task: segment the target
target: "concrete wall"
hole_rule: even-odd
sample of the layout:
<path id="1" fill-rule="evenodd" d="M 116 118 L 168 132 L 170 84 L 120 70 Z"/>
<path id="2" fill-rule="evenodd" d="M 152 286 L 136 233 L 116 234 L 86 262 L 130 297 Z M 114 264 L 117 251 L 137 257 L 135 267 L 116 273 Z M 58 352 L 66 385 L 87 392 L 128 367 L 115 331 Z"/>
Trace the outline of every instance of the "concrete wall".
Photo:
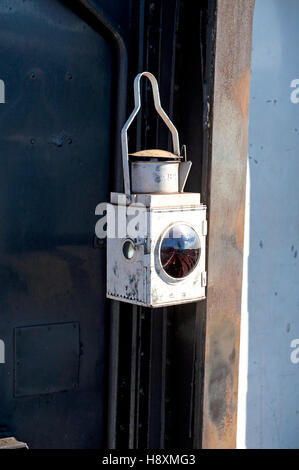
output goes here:
<path id="1" fill-rule="evenodd" d="M 238 447 L 257 448 L 299 448 L 299 354 L 294 347 L 299 345 L 299 151 L 299 102 L 299 64 L 299 0 L 256 0 L 253 37 L 253 44 L 248 174 L 243 303 L 242 313 L 238 427 Z"/>

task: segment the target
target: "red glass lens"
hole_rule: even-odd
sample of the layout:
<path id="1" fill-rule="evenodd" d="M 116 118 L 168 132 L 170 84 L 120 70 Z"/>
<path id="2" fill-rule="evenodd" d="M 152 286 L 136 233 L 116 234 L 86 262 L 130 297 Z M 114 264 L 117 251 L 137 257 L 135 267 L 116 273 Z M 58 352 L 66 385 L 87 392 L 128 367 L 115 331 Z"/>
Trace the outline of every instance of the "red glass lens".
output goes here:
<path id="1" fill-rule="evenodd" d="M 190 274 L 194 269 L 199 261 L 201 249 L 200 248 L 200 241 L 194 229 L 187 225 L 183 224 L 179 224 L 170 228 L 165 235 L 162 241 L 160 252 L 160 258 L 163 269 L 170 277 L 177 279 L 183 278 Z"/>

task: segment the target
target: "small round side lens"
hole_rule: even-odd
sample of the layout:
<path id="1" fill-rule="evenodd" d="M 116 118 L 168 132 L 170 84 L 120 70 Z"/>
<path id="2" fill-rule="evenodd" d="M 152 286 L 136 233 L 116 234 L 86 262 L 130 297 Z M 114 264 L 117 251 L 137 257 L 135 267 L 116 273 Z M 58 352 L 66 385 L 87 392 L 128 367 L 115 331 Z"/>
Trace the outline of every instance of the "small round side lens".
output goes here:
<path id="1" fill-rule="evenodd" d="M 132 241 L 128 240 L 124 242 L 123 247 L 123 253 L 125 257 L 127 260 L 131 260 L 133 257 L 135 253 L 135 247 Z"/>

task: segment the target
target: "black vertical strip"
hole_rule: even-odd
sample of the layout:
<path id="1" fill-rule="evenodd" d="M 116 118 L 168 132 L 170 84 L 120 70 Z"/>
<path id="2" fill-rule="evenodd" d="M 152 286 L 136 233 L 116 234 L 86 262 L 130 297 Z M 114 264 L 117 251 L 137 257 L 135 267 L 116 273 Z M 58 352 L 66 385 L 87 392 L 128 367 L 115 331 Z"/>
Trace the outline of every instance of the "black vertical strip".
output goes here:
<path id="1" fill-rule="evenodd" d="M 160 425 L 160 448 L 163 449 L 165 448 L 165 444 L 168 438 L 166 430 L 166 409 L 167 391 L 166 387 L 167 381 L 167 368 L 169 363 L 169 359 L 167 354 L 168 342 L 168 335 L 169 325 L 168 321 L 169 313 L 167 308 L 163 308 L 162 331 L 161 357 L 161 377 L 162 375 L 161 384 L 161 393 L 160 412 L 161 416 Z"/>
<path id="2" fill-rule="evenodd" d="M 133 305 L 132 320 L 132 332 L 131 355 L 131 366 L 130 389 L 130 407 L 129 440 L 129 448 L 134 450 L 135 443 L 136 421 L 136 394 L 139 391 L 136 389 L 137 381 L 137 365 L 138 343 L 138 336 L 137 332 L 138 326 L 138 307 Z"/>
<path id="3" fill-rule="evenodd" d="M 138 73 L 143 72 L 144 56 L 144 28 L 145 6 L 145 0 L 140 0 L 139 3 L 139 38 L 138 61 Z M 142 144 L 142 110 L 138 113 L 137 120 L 137 130 L 136 147 L 136 151 L 141 150 Z"/>
<path id="4" fill-rule="evenodd" d="M 139 343 L 138 360 L 138 370 L 137 393 L 136 422 L 136 441 L 135 448 L 142 449 L 147 449 L 148 433 L 148 428 L 149 410 L 148 406 L 149 388 L 149 378 L 150 356 L 150 336 L 151 314 L 150 309 L 142 308 L 141 307 L 139 317 L 139 334 L 138 339 Z"/>
<path id="5" fill-rule="evenodd" d="M 166 314 L 166 309 L 162 308 L 163 309 L 156 309 L 151 312 L 151 323 L 150 346 L 149 388 L 148 399 L 148 407 L 149 411 L 148 415 L 148 436 L 147 447 L 153 449 L 159 449 L 161 440 L 162 407 L 163 397 L 162 388 L 163 377 L 165 376 L 163 356 L 163 320 Z"/>

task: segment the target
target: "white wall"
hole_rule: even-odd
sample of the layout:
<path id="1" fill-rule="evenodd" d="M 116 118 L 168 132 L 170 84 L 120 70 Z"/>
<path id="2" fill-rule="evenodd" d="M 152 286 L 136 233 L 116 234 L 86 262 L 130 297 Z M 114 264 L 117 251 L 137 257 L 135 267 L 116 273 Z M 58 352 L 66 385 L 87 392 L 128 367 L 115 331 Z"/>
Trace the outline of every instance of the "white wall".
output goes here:
<path id="1" fill-rule="evenodd" d="M 299 364 L 291 361 L 291 341 L 299 337 L 299 120 L 299 105 L 291 102 L 290 97 L 293 90 L 290 85 L 293 80 L 299 77 L 299 0 L 256 0 L 253 36 L 253 44 L 249 149 L 249 162 L 246 233 L 245 242 L 244 284 L 242 313 L 238 429 L 238 447 L 257 448 L 299 448 Z M 293 359 L 299 356 L 294 353 Z"/>

